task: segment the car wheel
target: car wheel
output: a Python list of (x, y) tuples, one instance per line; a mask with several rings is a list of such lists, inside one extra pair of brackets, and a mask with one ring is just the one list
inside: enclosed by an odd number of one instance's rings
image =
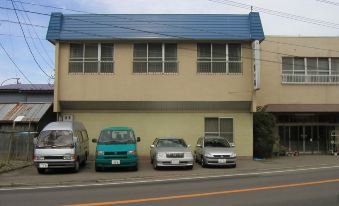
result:
[(206, 162), (205, 161), (204, 157), (201, 157), (201, 166), (204, 168), (208, 167), (207, 166)]
[(95, 166), (95, 170), (96, 172), (100, 172), (103, 171), (103, 168), (98, 166)]
[(73, 169), (73, 170), (75, 173), (79, 172), (80, 168), (80, 164), (78, 159), (75, 163), (75, 165)]
[(132, 167), (132, 171), (138, 171), (138, 165)]
[(196, 154), (194, 157), (196, 163), (198, 163), (198, 159)]
[(156, 161), (157, 160), (153, 160), (153, 167), (156, 171), (158, 168)]
[(46, 169), (44, 168), (37, 168), (38, 173), (40, 174), (44, 174), (46, 171)]
[(237, 165), (235, 164), (231, 166), (233, 167), (231, 168), (236, 168)]
[(150, 163), (153, 164), (153, 160), (154, 161), (152, 157)]

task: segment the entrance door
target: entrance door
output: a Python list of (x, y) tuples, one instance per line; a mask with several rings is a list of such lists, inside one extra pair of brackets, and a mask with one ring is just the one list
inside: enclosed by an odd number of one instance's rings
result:
[(318, 134), (318, 127), (316, 126), (303, 126), (303, 135), (302, 133), (304, 149), (303, 152), (306, 153), (312, 153), (312, 154), (316, 152), (317, 153), (319, 152), (318, 147), (319, 143)]

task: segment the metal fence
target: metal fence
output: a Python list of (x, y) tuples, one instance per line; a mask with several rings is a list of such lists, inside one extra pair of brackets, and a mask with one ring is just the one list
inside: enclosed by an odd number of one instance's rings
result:
[(4, 131), (0, 130), (0, 167), (10, 164), (14, 162), (30, 162), (32, 161), (33, 153), (33, 140), (37, 133), (36, 132), (14, 131), (16, 130), (8, 131)]

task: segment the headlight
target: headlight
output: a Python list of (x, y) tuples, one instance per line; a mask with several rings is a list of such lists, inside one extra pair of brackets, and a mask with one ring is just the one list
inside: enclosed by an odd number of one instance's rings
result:
[(232, 158), (236, 157), (236, 153), (233, 152), (230, 156), (230, 157), (234, 157)]
[(130, 150), (132, 151), (128, 151), (127, 154), (137, 155), (137, 151), (135, 150)]
[(96, 155), (104, 155), (104, 151), (96, 151)]
[(213, 157), (213, 155), (209, 153), (205, 153), (204, 156), (207, 157)]
[(75, 160), (74, 155), (66, 155), (62, 158), (65, 160), (74, 160), (74, 158)]
[(166, 158), (166, 153), (157, 153), (157, 159), (161, 159)]
[(35, 156), (35, 160), (44, 160), (44, 156)]
[(184, 155), (185, 158), (193, 158), (193, 156), (191, 152), (185, 152)]

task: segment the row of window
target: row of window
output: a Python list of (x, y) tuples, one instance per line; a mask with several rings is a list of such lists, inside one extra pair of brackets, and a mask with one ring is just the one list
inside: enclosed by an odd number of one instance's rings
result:
[[(178, 72), (177, 44), (167, 43), (140, 43), (134, 44), (133, 57), (133, 73), (137, 73), (174, 74)], [(235, 74), (242, 74), (241, 48), (241, 44), (220, 44), (202, 43), (197, 45), (197, 73), (212, 73)], [(70, 44), (69, 73), (114, 73), (114, 44), (85, 44)]]
[(339, 75), (339, 58), (327, 58), (305, 57), (283, 57), (282, 60), (282, 74), (304, 75)]

